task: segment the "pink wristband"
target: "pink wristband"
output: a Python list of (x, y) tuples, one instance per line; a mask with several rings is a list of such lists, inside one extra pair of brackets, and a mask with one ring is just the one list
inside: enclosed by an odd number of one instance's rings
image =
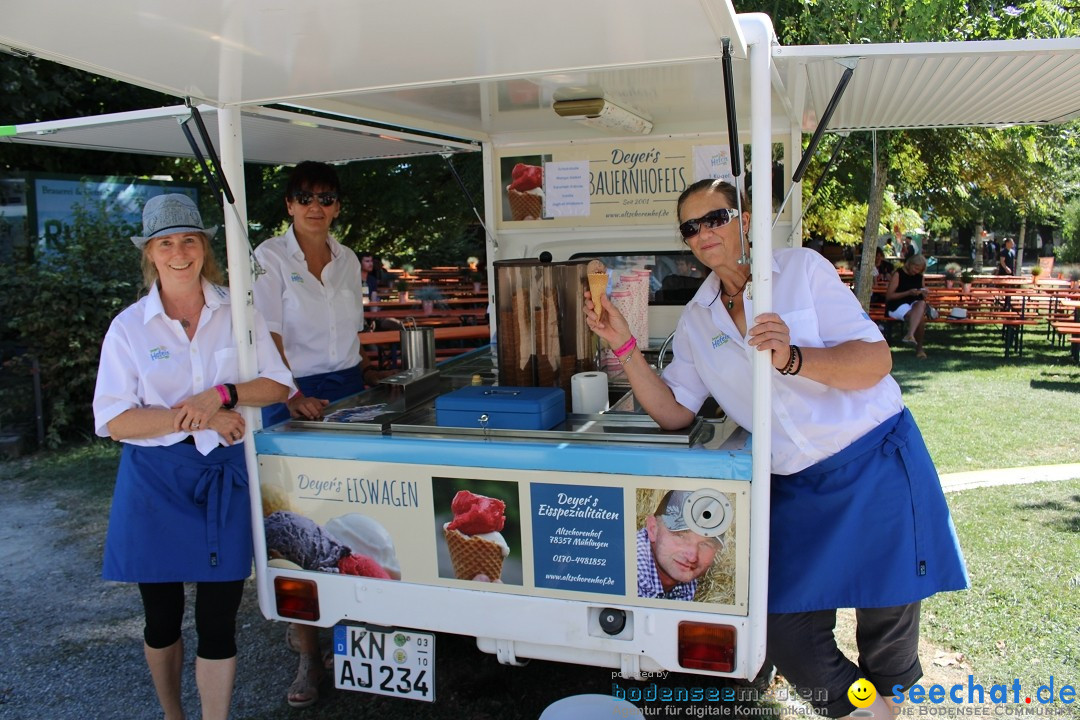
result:
[(623, 345), (620, 348), (613, 350), (616, 357), (620, 358), (637, 347), (637, 342), (635, 337), (631, 335), (631, 338)]
[(223, 385), (215, 385), (215, 390), (217, 391), (223, 406), (227, 405), (230, 400), (230, 395), (227, 388)]

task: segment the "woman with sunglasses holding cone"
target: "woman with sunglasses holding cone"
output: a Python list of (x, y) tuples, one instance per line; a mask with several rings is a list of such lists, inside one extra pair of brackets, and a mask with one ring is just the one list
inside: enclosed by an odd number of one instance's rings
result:
[[(254, 302), (265, 320), (279, 352), (291, 370), (300, 391), (285, 403), (264, 409), (264, 427), (294, 417), (318, 420), (329, 403), (364, 390), (366, 373), (372, 383), (379, 379), (366, 365), (357, 334), (363, 327), (362, 280), (361, 265), (355, 253), (332, 237), (329, 228), (340, 212), (340, 183), (335, 169), (327, 164), (305, 160), (292, 169), (286, 188), (284, 205), (293, 223), (283, 235), (262, 242), (255, 251), (255, 258), (266, 272), (254, 282)], [(297, 676), (288, 689), (287, 700), (292, 707), (305, 707), (316, 702), (324, 668), (316, 627), (296, 624), (290, 626), (290, 645), (301, 653)]]
[[(663, 429), (686, 427), (710, 394), (741, 427), (752, 428), (752, 360), (755, 352), (769, 352), (773, 368), (772, 479), (767, 657), (797, 688), (827, 690), (827, 698), (813, 701), (818, 711), (835, 718), (854, 711), (846, 690), (862, 676), (875, 684), (879, 696), (869, 708), (878, 718), (893, 718), (885, 699), (896, 685), (907, 688), (922, 675), (917, 653), (920, 600), (937, 592), (967, 588), (966, 572), (937, 474), (918, 430), (891, 375), (891, 350), (829, 261), (810, 249), (790, 248), (775, 250), (770, 268), (753, 268), (753, 273), (771, 272), (775, 312), (754, 314), (751, 265), (741, 260), (749, 245), (739, 229), (749, 227), (749, 212), (739, 220), (735, 187), (718, 180), (702, 180), (688, 187), (677, 200), (680, 234), (698, 259), (712, 271), (679, 319), (673, 342), (674, 357), (660, 378), (644, 360), (624, 318), (606, 296), (585, 301), (588, 325), (615, 350), (638, 401)], [(857, 608), (859, 665), (853, 663), (838, 650), (833, 633), (837, 607)], [(605, 313), (598, 323), (594, 303), (599, 300)]]

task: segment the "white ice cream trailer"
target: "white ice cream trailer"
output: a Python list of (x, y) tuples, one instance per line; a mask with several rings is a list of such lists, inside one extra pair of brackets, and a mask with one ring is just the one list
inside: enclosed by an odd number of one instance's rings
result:
[[(511, 665), (531, 657), (614, 668), (627, 678), (662, 670), (752, 679), (763, 663), (768, 560), (770, 368), (763, 354), (754, 367), (754, 428), (737, 428), (707, 411), (685, 432), (663, 432), (638, 412), (616, 372), (608, 379), (606, 412), (570, 413), (550, 427), (505, 428), (492, 415), (467, 427), (447, 425), (438, 416), (462, 390), (498, 395), (505, 387), (558, 387), (594, 398), (598, 386), (571, 379), (586, 369), (605, 370), (603, 355), (581, 330), (582, 259), (601, 257), (609, 269), (612, 297), (626, 304), (656, 363), (679, 314), (679, 297), (665, 281), (687, 257), (675, 231), (674, 198), (699, 177), (752, 174), (751, 263), (768, 264), (771, 248), (801, 238), (802, 197), (795, 176), (805, 134), (825, 131), (1062, 122), (1080, 116), (1079, 40), (781, 48), (766, 15), (738, 15), (721, 0), (552, 0), (539, 9), (482, 0), (284, 4), (261, 0), (150, 2), (37, 0), (5, 9), (0, 49), (45, 58), (174, 95), (198, 107), (236, 202), (225, 205), (226, 246), (242, 375), (252, 375), (255, 353), (249, 341), (253, 271), (246, 225), (243, 162), (286, 163), (481, 151), (486, 192), (478, 212), (486, 229), (493, 344), (430, 369), (414, 368), (330, 409), (342, 411), (327, 422), (286, 424), (256, 432), (246, 442), (256, 527), (256, 569), (261, 607), (266, 617), (335, 627), (337, 686), (433, 700), (433, 631), (475, 636), (479, 647)], [(638, 597), (635, 547), (642, 522), (668, 490), (679, 490), (683, 517), (719, 549), (691, 599)], [(180, 107), (3, 129), (3, 140), (180, 155), (192, 154), (176, 123), (193, 113)], [(501, 564), (466, 570), (450, 521), (466, 540), (504, 541)], [(783, 150), (784, 198), (773, 198), (773, 147)], [(755, 279), (755, 309), (771, 309), (770, 279)], [(477, 505), (456, 507), (458, 493)]]

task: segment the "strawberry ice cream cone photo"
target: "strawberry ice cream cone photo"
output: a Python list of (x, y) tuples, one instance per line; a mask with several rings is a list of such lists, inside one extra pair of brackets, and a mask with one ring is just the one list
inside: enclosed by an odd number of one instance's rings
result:
[[(440, 577), (480, 582), (521, 584), (520, 533), (518, 524), (517, 491), (514, 485), (497, 481), (467, 481), (436, 477), (436, 536)], [(466, 482), (471, 489), (464, 489)]]
[(503, 212), (504, 220), (519, 221), (531, 221), (544, 219), (543, 166), (545, 158), (538, 156), (527, 157), (503, 158), (502, 167), (505, 191), (504, 195)]

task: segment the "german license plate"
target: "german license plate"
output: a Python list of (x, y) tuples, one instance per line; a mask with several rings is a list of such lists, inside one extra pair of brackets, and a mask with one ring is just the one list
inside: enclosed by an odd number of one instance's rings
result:
[(398, 630), (378, 631), (361, 626), (339, 625), (334, 627), (334, 684), (337, 688), (430, 702), (435, 702), (434, 672), (435, 664), (435, 638), (432, 634)]

